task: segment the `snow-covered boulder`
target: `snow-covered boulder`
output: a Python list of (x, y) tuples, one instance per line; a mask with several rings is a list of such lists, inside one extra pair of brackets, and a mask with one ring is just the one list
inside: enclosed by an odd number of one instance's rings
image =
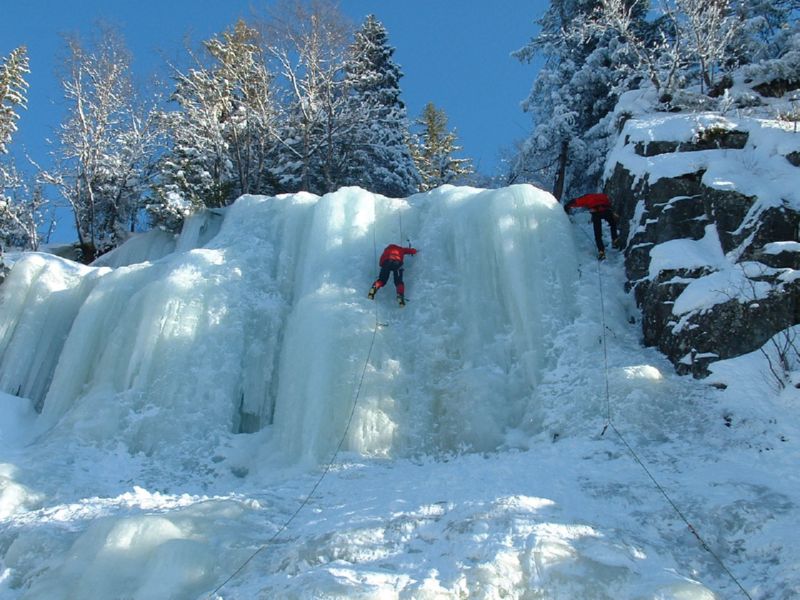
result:
[(672, 360), (679, 372), (705, 376), (709, 362), (741, 355), (759, 348), (777, 332), (800, 322), (800, 257), (798, 239), (800, 224), (800, 173), (789, 157), (797, 155), (800, 141), (788, 122), (707, 113), (640, 116), (627, 122), (607, 163), (606, 190), (613, 198), (621, 218), (629, 286), (642, 310), (644, 343), (658, 347)]

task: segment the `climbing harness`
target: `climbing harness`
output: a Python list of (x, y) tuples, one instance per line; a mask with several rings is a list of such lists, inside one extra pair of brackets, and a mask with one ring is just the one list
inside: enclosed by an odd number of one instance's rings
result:
[(609, 427), (613, 430), (636, 462), (643, 470), (654, 485), (679, 517), (685, 524), (690, 532), (698, 541), (701, 547), (710, 554), (721, 568), (738, 587), (746, 598), (753, 599), (740, 582), (711, 548), (658, 481), (616, 426), (613, 419), (609, 388), (607, 338), (607, 328), (605, 316), (605, 305), (602, 272), (599, 260), (597, 267), (602, 326), (602, 337), (605, 389), (606, 413), (606, 420), (600, 436), (604, 435)]
[[(250, 555), (233, 573), (213, 590), (207, 597), (211, 599), (227, 584), (242, 571), (257, 555), (268, 547), (289, 526), (311, 499), (322, 482), (333, 466), (342, 448), (351, 426), (359, 399), (379, 328), (389, 323), (380, 323), (377, 302), (375, 308), (375, 321), (369, 347), (361, 374), (355, 392), (354, 398), (344, 431), (330, 459), (308, 493), (297, 508), (271, 537), (254, 551)], [(374, 224), (373, 225), (373, 250), (377, 262), (377, 248)]]

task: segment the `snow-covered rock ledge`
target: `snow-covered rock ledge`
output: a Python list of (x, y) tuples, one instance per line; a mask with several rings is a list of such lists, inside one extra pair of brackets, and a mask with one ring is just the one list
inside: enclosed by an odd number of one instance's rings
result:
[(800, 170), (790, 158), (800, 152), (800, 135), (793, 132), (792, 124), (784, 121), (720, 115), (716, 113), (648, 115), (627, 120), (607, 163), (606, 190), (613, 198), (621, 218), (628, 280), (643, 314), (642, 326), (645, 343), (663, 350), (680, 372), (706, 377), (709, 363), (747, 353), (762, 347), (774, 334), (800, 322), (800, 255), (797, 242), (800, 223)]

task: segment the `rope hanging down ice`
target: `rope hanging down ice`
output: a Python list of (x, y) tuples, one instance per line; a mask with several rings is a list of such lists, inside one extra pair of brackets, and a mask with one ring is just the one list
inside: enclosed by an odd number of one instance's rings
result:
[[(347, 436), (352, 423), (363, 385), (366, 373), (371, 357), (380, 325), (377, 302), (375, 304), (375, 320), (369, 347), (355, 392), (354, 398), (344, 431), (333, 454), (314, 484), (311, 489), (297, 508), (273, 535), (263, 544), (250, 554), (245, 561), (209, 594), (207, 598), (212, 599), (226, 585), (245, 569), (248, 564), (260, 553), (268, 547), (294, 520), (308, 503), (334, 464)], [(377, 247), (374, 222), (373, 224), (373, 249), (375, 262), (377, 262)]]
[(665, 489), (658, 481), (616, 426), (612, 417), (609, 387), (607, 337), (607, 331), (601, 262), (598, 261), (597, 266), (602, 325), (602, 335), (604, 380), (606, 408), (606, 420), (600, 436), (604, 435), (609, 427), (614, 431), (635, 461), (639, 465), (673, 510), (685, 524), (690, 532), (698, 541), (703, 549), (711, 555), (721, 568), (738, 587), (745, 597), (752, 600), (750, 595), (740, 582), (724, 563), (720, 557), (715, 553), (669, 495)]

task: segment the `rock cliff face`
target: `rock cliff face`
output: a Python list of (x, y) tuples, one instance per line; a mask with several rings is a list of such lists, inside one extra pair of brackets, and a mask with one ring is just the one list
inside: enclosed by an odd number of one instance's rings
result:
[(653, 123), (627, 122), (618, 145), (608, 161), (605, 191), (613, 198), (620, 217), (628, 283), (642, 311), (644, 342), (663, 351), (681, 372), (705, 377), (708, 363), (750, 352), (762, 347), (774, 334), (800, 322), (800, 215), (798, 197), (800, 190), (800, 133), (793, 138), (791, 129), (765, 131), (765, 123), (754, 120), (731, 121), (717, 116), (667, 116), (676, 123), (659, 131), (674, 139), (653, 139), (659, 130)]

